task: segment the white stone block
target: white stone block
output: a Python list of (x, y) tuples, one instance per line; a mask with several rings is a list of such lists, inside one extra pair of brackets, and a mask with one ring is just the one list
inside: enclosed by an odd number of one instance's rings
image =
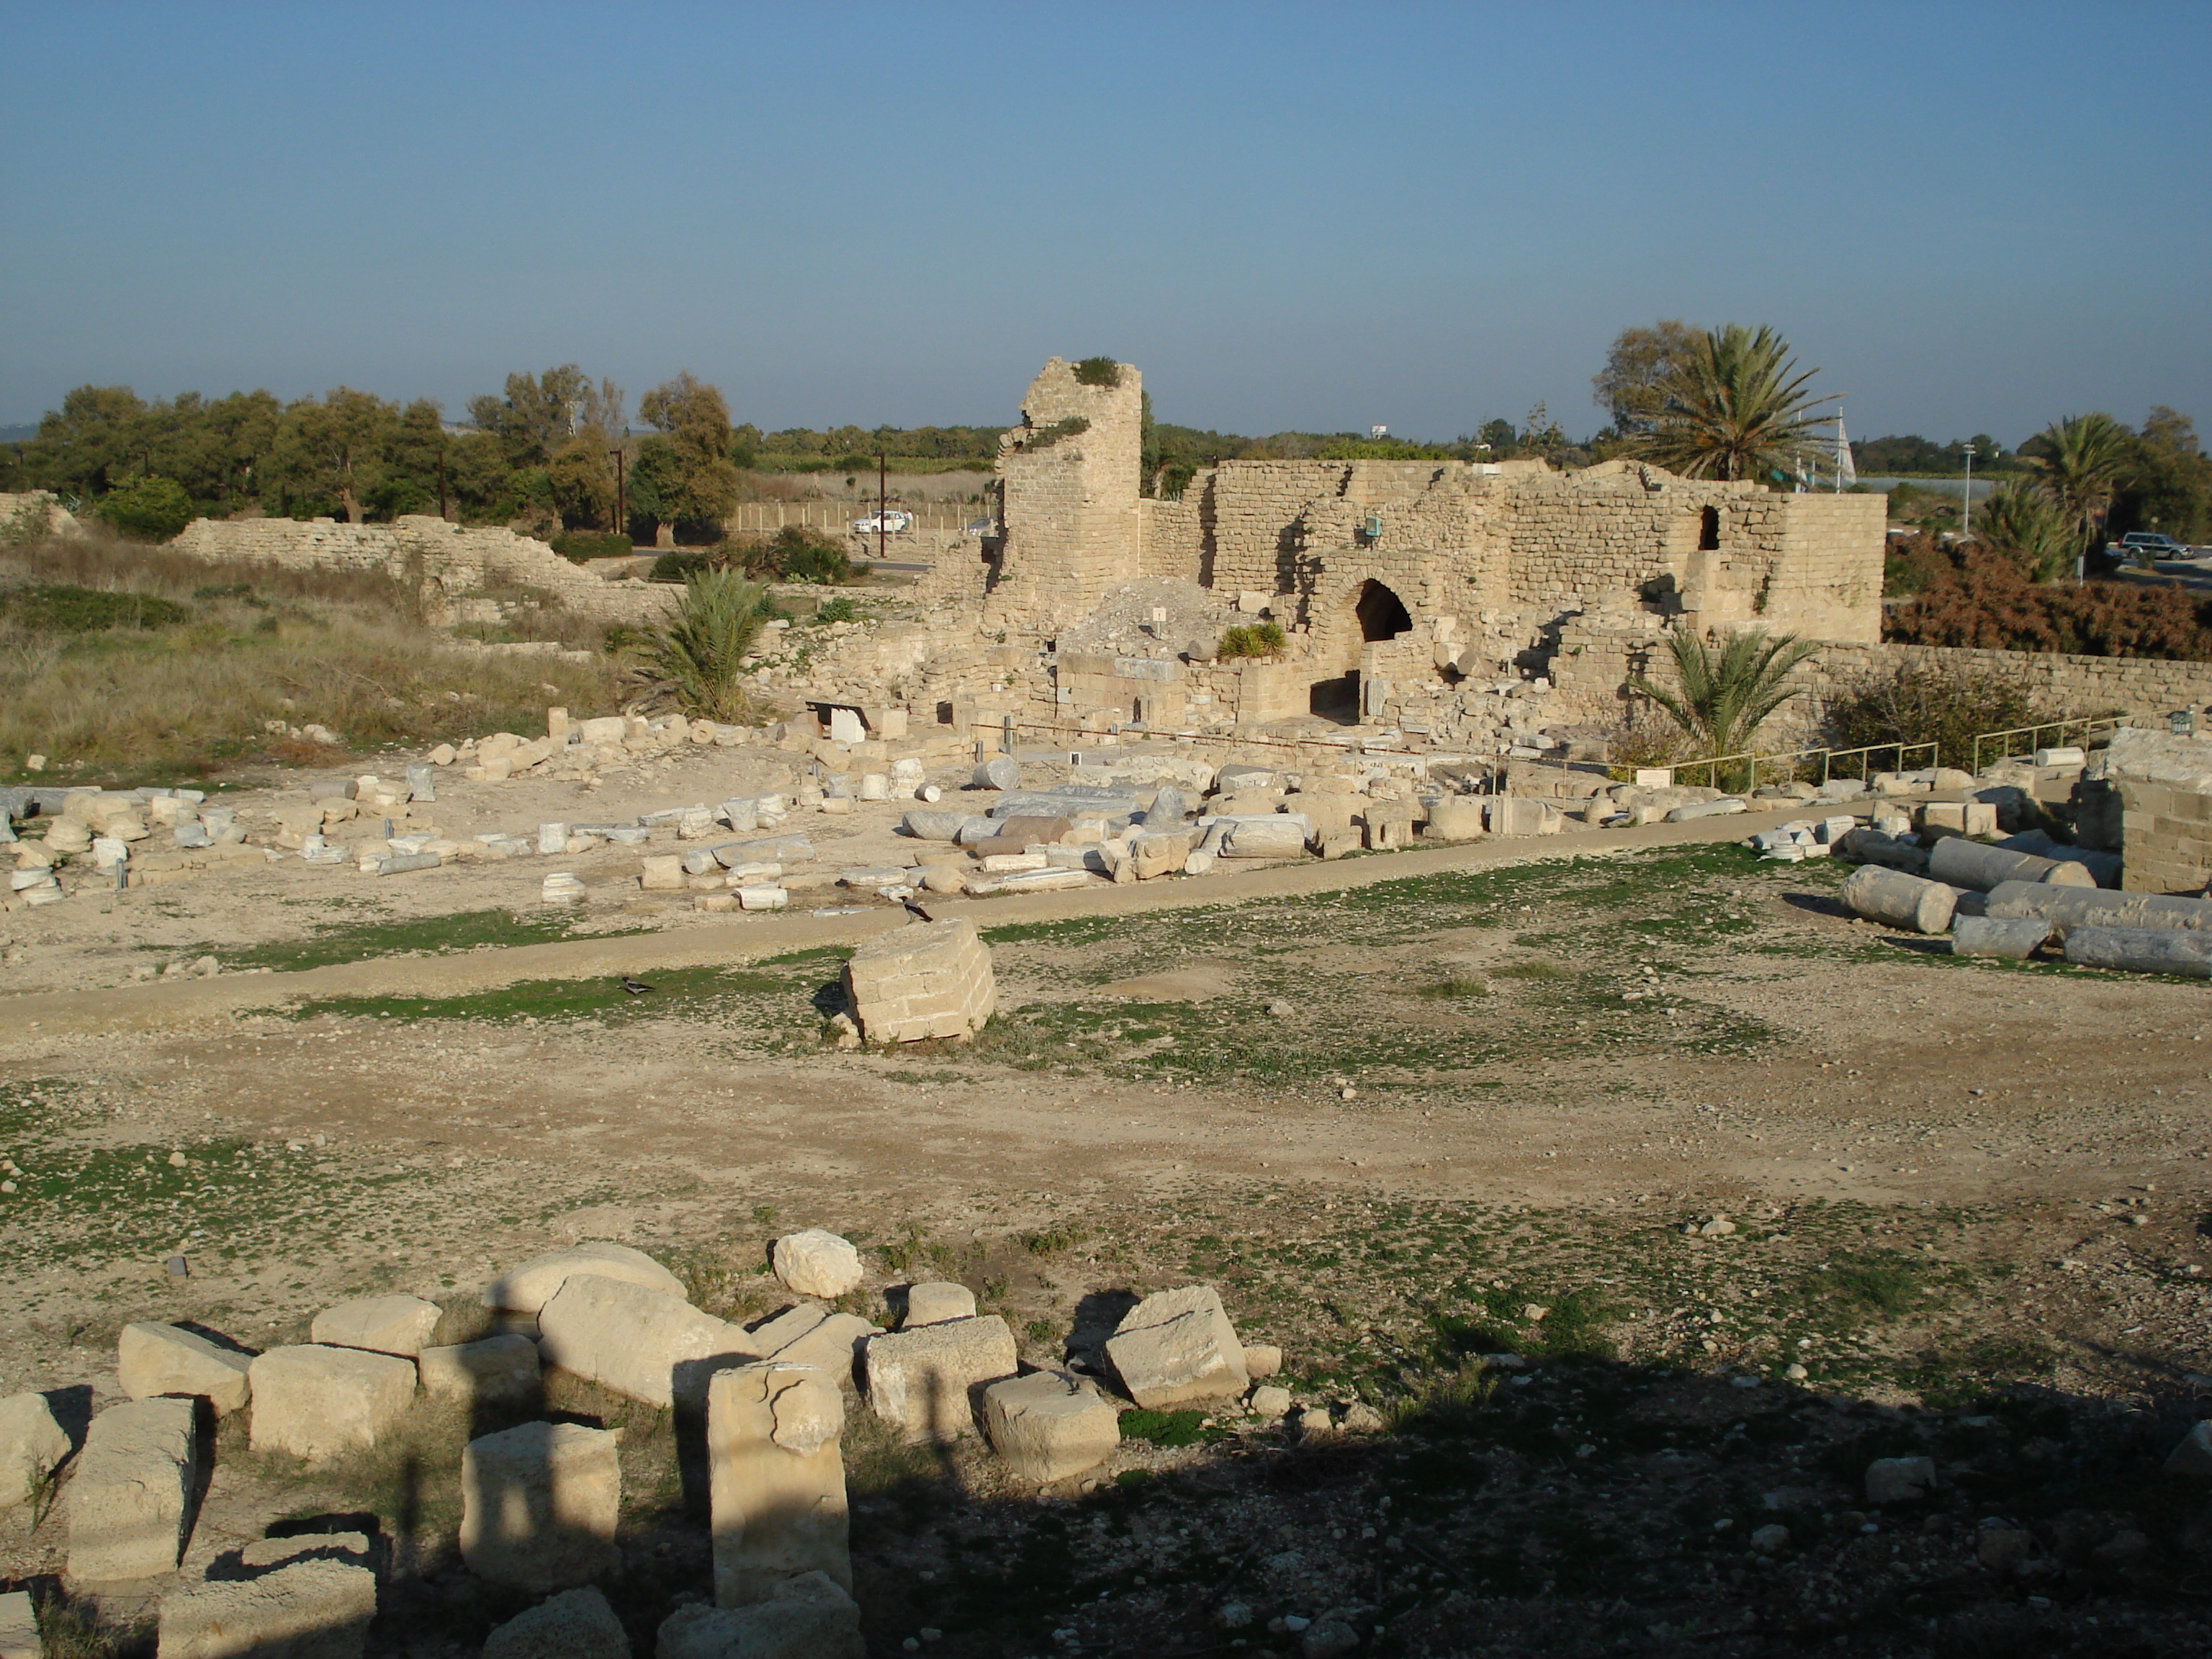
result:
[(417, 1358), (420, 1384), (429, 1393), (459, 1398), (474, 1403), (524, 1404), (536, 1398), (542, 1387), (542, 1368), (538, 1346), (526, 1336), (507, 1333), (464, 1344), (422, 1348)]
[(118, 1340), (118, 1371), (124, 1391), (136, 1400), (169, 1395), (206, 1397), (218, 1416), (245, 1407), (250, 1395), (249, 1372), (252, 1355), (222, 1347), (194, 1332), (164, 1323), (140, 1322), (124, 1327)]
[(349, 1348), (304, 1345), (276, 1348), (257, 1357), (251, 1364), (251, 1443), (255, 1450), (280, 1450), (319, 1462), (359, 1447), (373, 1445), (404, 1417), (414, 1397), (416, 1369), (410, 1359)]
[(95, 1416), (68, 1487), (70, 1541), (67, 1571), (72, 1579), (100, 1583), (146, 1578), (173, 1571), (180, 1557), (197, 1451), (195, 1404), (189, 1399), (157, 1398), (115, 1406)]
[(404, 1294), (349, 1301), (320, 1312), (312, 1321), (310, 1334), (313, 1343), (374, 1352), (412, 1358), (417, 1354), (442, 1316), (437, 1304)]
[(676, 1296), (613, 1279), (579, 1273), (569, 1278), (539, 1312), (540, 1350), (546, 1362), (622, 1394), (666, 1409), (679, 1400), (702, 1400), (711, 1371), (758, 1357), (743, 1329), (702, 1312)]
[(908, 1438), (948, 1440), (973, 1431), (982, 1386), (1017, 1373), (1017, 1348), (1012, 1334), (1002, 1317), (988, 1316), (873, 1337), (866, 1345), (865, 1358), (870, 1405), (878, 1416), (902, 1429)]
[(622, 1494), (617, 1431), (537, 1421), (471, 1441), (464, 1451), (462, 1471), (463, 1505), (459, 1547), (471, 1572), (489, 1583), (538, 1594), (578, 1586), (619, 1572), (623, 1558), (615, 1540)]
[(634, 1284), (683, 1299), (686, 1291), (681, 1280), (644, 1252), (612, 1242), (590, 1241), (532, 1258), (492, 1281), (483, 1289), (483, 1304), (489, 1309), (536, 1314), (572, 1273), (582, 1273)]
[(72, 1449), (70, 1439), (54, 1417), (46, 1396), (32, 1391), (0, 1400), (0, 1510), (27, 1501), (47, 1475), (68, 1458)]
[(908, 1329), (976, 1316), (975, 1294), (964, 1285), (948, 1282), (924, 1282), (909, 1286), (902, 1328)]
[(364, 1566), (332, 1559), (302, 1559), (250, 1577), (205, 1581), (181, 1587), (162, 1598), (159, 1611), (158, 1659), (361, 1659), (377, 1610), (378, 1586), (375, 1572)]
[(1049, 1370), (994, 1383), (984, 1390), (986, 1429), (993, 1447), (1019, 1477), (1041, 1484), (1063, 1480), (1095, 1467), (1114, 1453), (1120, 1444), (1119, 1411), (1083, 1379)]
[(846, 1488), (841, 1449), (844, 1415), (842, 1389), (831, 1374), (812, 1367), (773, 1360), (720, 1373), (709, 1384), (707, 1425), (715, 1601), (721, 1607), (738, 1607), (765, 1600), (780, 1583), (806, 1571), (821, 1571), (849, 1592), (853, 1582)]
[(1188, 1401), (1241, 1395), (1250, 1384), (1241, 1344), (1213, 1287), (1196, 1285), (1146, 1297), (1125, 1316), (1104, 1348), (1129, 1397), (1141, 1407), (1156, 1409), (1176, 1406)]
[(482, 1659), (632, 1659), (632, 1649), (626, 1632), (602, 1592), (593, 1586), (562, 1591), (494, 1629), (484, 1643)]

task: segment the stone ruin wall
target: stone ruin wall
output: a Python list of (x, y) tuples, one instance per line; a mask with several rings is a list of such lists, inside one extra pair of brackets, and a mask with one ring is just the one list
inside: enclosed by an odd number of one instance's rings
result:
[(659, 616), (675, 591), (664, 586), (608, 581), (552, 552), (546, 544), (502, 528), (465, 528), (428, 515), (404, 515), (388, 524), (342, 524), (328, 519), (197, 520), (168, 544), (169, 549), (212, 563), (266, 564), (297, 568), (320, 568), (380, 571), (404, 582), (419, 583), (436, 609), (450, 612), (468, 599), (504, 584), (518, 584), (550, 592), (568, 610), (604, 621), (636, 623)]

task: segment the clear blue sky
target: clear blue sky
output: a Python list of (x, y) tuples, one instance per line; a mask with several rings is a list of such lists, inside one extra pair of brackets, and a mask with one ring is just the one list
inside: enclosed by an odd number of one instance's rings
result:
[(2132, 422), (2164, 401), (2212, 425), (2212, 3), (1386, 5), (828, 4), (0, 3), (11, 73), (0, 111), (10, 204), (0, 246), (0, 422), (31, 421), (77, 383), (128, 383), (147, 396), (265, 386), (288, 398), (343, 384), (459, 406), (514, 370), (573, 361), (637, 392), (688, 366), (760, 424), (1005, 422), (1044, 357), (1109, 353), (1141, 366), (1160, 418), (1245, 432), (1366, 426), (1443, 439), (1545, 400), (1572, 434), (1600, 425), (1588, 381), (1620, 328), (1663, 316), (1774, 323), (1846, 403), (1851, 431), (2021, 438), (2055, 416), (2102, 407)]

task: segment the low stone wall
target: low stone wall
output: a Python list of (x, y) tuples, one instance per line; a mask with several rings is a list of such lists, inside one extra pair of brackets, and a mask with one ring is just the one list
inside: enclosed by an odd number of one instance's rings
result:
[(661, 615), (678, 591), (671, 586), (606, 580), (555, 554), (546, 544), (502, 528), (465, 528), (431, 516), (409, 515), (388, 524), (341, 524), (331, 520), (194, 520), (168, 547), (212, 563), (264, 563), (288, 567), (380, 570), (402, 581), (419, 584), (443, 608), (501, 584), (523, 584), (551, 593), (568, 610), (611, 622), (639, 622)]

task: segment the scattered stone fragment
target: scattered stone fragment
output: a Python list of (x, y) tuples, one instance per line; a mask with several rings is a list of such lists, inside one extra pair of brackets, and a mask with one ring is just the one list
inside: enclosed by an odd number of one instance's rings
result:
[(159, 1611), (159, 1659), (361, 1659), (377, 1610), (378, 1580), (368, 1568), (332, 1559), (304, 1559), (244, 1578), (210, 1580), (182, 1587), (162, 1598)]
[(313, 1343), (375, 1352), (412, 1358), (418, 1353), (443, 1313), (435, 1304), (409, 1295), (396, 1295), (343, 1303), (315, 1316), (309, 1332)]
[(55, 1419), (46, 1396), (32, 1391), (0, 1400), (0, 1510), (27, 1501), (48, 1474), (68, 1457), (72, 1449), (70, 1438)]
[(846, 1486), (840, 1443), (845, 1421), (842, 1390), (828, 1371), (772, 1360), (719, 1374), (708, 1389), (707, 1429), (715, 1601), (723, 1607), (739, 1607), (767, 1600), (779, 1583), (817, 1570), (849, 1592), (853, 1583)]
[(1289, 1413), (1293, 1404), (1293, 1398), (1288, 1389), (1271, 1384), (1253, 1389), (1248, 1402), (1253, 1412), (1265, 1419), (1279, 1419)]
[(645, 1253), (619, 1243), (593, 1240), (533, 1258), (490, 1282), (485, 1288), (482, 1298), (486, 1308), (535, 1314), (550, 1299), (571, 1273), (584, 1273), (637, 1285), (681, 1298), (686, 1294), (682, 1281)]
[(251, 1362), (251, 1443), (255, 1451), (275, 1450), (319, 1462), (357, 1447), (372, 1445), (402, 1419), (412, 1401), (416, 1371), (410, 1359), (349, 1348), (305, 1345), (272, 1348)]
[(629, 1638), (602, 1591), (593, 1586), (562, 1591), (494, 1629), (484, 1643), (482, 1659), (633, 1659)]
[(2212, 1419), (2205, 1419), (2194, 1425), (2166, 1460), (2163, 1468), (2167, 1474), (2212, 1480)]
[(992, 1446), (1019, 1477), (1041, 1485), (1075, 1476), (1106, 1460), (1120, 1445), (1119, 1412), (1085, 1380), (1057, 1370), (1043, 1370), (995, 1382), (984, 1389), (985, 1427)]
[(1158, 1409), (1194, 1400), (1241, 1395), (1250, 1384), (1243, 1347), (1212, 1285), (1198, 1285), (1156, 1293), (1145, 1298), (1125, 1315), (1104, 1349), (1129, 1398), (1140, 1407)]
[(471, 1440), (463, 1452), (463, 1510), (458, 1545), (471, 1571), (490, 1583), (538, 1594), (578, 1586), (619, 1571), (622, 1558), (615, 1537), (622, 1494), (617, 1431), (538, 1421)]
[(171, 1324), (141, 1322), (125, 1326), (118, 1337), (118, 1375), (125, 1392), (136, 1400), (164, 1395), (194, 1395), (207, 1398), (216, 1414), (224, 1415), (246, 1407), (250, 1395), (249, 1371), (252, 1355), (221, 1346), (198, 1334)]
[(94, 1418), (68, 1486), (70, 1577), (81, 1581), (106, 1582), (146, 1578), (173, 1571), (179, 1559), (197, 1452), (195, 1405), (189, 1398), (156, 1398), (111, 1407)]
[(850, 1595), (825, 1574), (811, 1571), (779, 1584), (769, 1599), (742, 1608), (719, 1608), (697, 1604), (680, 1608), (659, 1626), (654, 1659), (866, 1659), (866, 1648), (860, 1632), (860, 1608)]
[(1881, 1458), (1869, 1463), (1863, 1480), (1868, 1501), (1878, 1504), (1917, 1502), (1936, 1486), (1936, 1473), (1933, 1460), (1924, 1456)]
[(772, 1267), (780, 1282), (797, 1294), (833, 1298), (857, 1287), (862, 1279), (862, 1267), (858, 1250), (845, 1238), (821, 1229), (811, 1229), (777, 1238), (771, 1249)]
[(545, 1360), (580, 1376), (658, 1407), (702, 1400), (712, 1371), (757, 1356), (744, 1330), (702, 1312), (677, 1296), (620, 1280), (580, 1273), (570, 1277), (539, 1312), (540, 1348)]
[(1275, 1345), (1247, 1345), (1243, 1348), (1247, 1375), (1255, 1382), (1279, 1374), (1282, 1367), (1283, 1357), (1281, 1347)]
[(1012, 1332), (1000, 1316), (988, 1316), (872, 1337), (864, 1349), (869, 1400), (875, 1414), (902, 1430), (909, 1439), (949, 1440), (972, 1431), (982, 1386), (1014, 1375), (1018, 1369), (1017, 1348)]

